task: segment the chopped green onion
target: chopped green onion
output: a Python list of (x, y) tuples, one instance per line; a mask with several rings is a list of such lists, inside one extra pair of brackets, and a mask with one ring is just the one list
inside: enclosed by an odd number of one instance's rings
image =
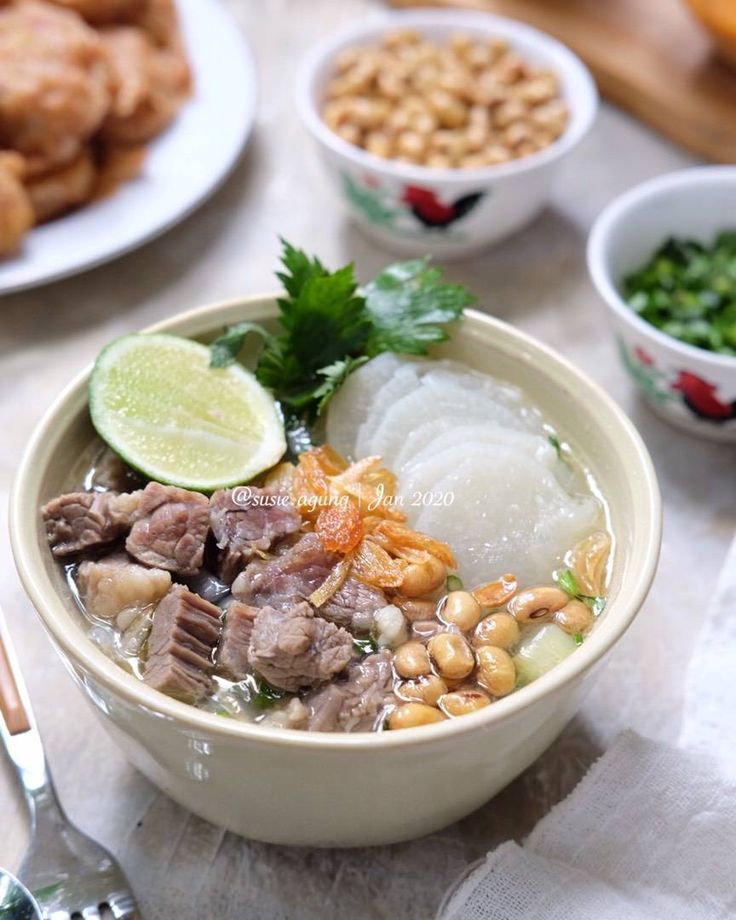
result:
[(576, 577), (573, 571), (568, 568), (555, 573), (555, 579), (559, 585), (568, 595), (581, 601), (587, 605), (596, 616), (600, 615), (604, 610), (606, 603), (606, 598), (602, 596), (589, 596), (582, 593)]
[(562, 458), (562, 446), (560, 441), (556, 434), (548, 434), (548, 440), (549, 442), (555, 450), (557, 454), (558, 458)]
[(563, 590), (572, 597), (581, 597), (581, 592), (577, 580), (572, 570), (568, 568), (558, 571), (555, 575), (555, 579)]
[(354, 644), (360, 655), (371, 654), (377, 652), (378, 648), (377, 644), (371, 636), (363, 638), (354, 638)]
[(262, 679), (257, 679), (257, 690), (252, 699), (253, 704), (257, 707), (263, 709), (267, 708), (279, 701), (286, 695), (286, 691), (273, 687)]
[(623, 293), (630, 308), (644, 320), (668, 335), (693, 346), (723, 354), (736, 355), (736, 230), (720, 232), (710, 246), (691, 240), (669, 238), (649, 260), (624, 280)]
[(448, 593), (450, 592), (463, 590), (464, 586), (462, 581), (458, 575), (454, 574), (447, 575), (446, 584), (446, 589)]

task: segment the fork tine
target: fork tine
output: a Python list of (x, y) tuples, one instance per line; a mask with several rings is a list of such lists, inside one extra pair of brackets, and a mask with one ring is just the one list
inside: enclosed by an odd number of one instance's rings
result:
[(109, 896), (106, 900), (112, 914), (114, 920), (132, 920), (136, 915), (137, 908), (135, 900), (130, 892), (122, 891)]
[(83, 920), (101, 920), (101, 915), (98, 906), (92, 906), (82, 910), (81, 913)]

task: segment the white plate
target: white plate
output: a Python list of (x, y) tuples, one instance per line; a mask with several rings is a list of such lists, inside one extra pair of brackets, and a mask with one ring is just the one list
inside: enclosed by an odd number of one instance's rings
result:
[(195, 83), (193, 95), (170, 128), (150, 144), (141, 176), (121, 186), (114, 195), (34, 230), (26, 237), (21, 253), (0, 263), (0, 294), (35, 286), (80, 272), (124, 254), (165, 231), (201, 204), (223, 181), (241, 153), (253, 125), (256, 101), (256, 72), (252, 55), (236, 22), (218, 0), (179, 0), (179, 11)]

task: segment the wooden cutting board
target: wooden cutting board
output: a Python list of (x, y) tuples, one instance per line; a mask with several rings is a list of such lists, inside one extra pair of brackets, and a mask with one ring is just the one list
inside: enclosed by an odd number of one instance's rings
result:
[(574, 50), (591, 69), (603, 95), (690, 151), (707, 159), (728, 163), (736, 162), (736, 67), (727, 66), (714, 55), (708, 35), (690, 12), (684, 0), (388, 0), (396, 7), (420, 7), (435, 6), (478, 9), (517, 18), (554, 35)]

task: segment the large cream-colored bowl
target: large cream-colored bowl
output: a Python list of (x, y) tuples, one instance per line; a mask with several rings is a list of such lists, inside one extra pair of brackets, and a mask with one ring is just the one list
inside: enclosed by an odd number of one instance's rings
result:
[[(250, 838), (289, 844), (342, 846), (387, 843), (429, 833), (473, 811), (520, 773), (551, 743), (577, 709), (598, 662), (622, 635), (640, 608), (654, 575), (660, 542), (660, 502), (655, 475), (645, 447), (629, 421), (604, 392), (551, 350), (504, 323), (470, 311), (450, 343), (438, 352), (521, 385), (591, 468), (609, 502), (616, 546), (609, 604), (589, 640), (561, 665), (530, 686), (476, 714), (436, 725), (397, 732), (336, 735), (261, 728), (201, 711), (157, 693), (112, 663), (91, 641), (63, 577), (46, 544), (38, 506), (68, 486), (94, 436), (87, 412), (87, 371), (72, 383), (47, 413), (28, 446), (13, 489), (10, 514), (12, 545), (20, 576), (56, 648), (97, 711), (104, 726), (131, 761), (159, 787), (200, 816)], [(259, 297), (193, 310), (153, 328), (205, 339), (236, 320), (272, 321), (276, 311), (272, 297)]]

